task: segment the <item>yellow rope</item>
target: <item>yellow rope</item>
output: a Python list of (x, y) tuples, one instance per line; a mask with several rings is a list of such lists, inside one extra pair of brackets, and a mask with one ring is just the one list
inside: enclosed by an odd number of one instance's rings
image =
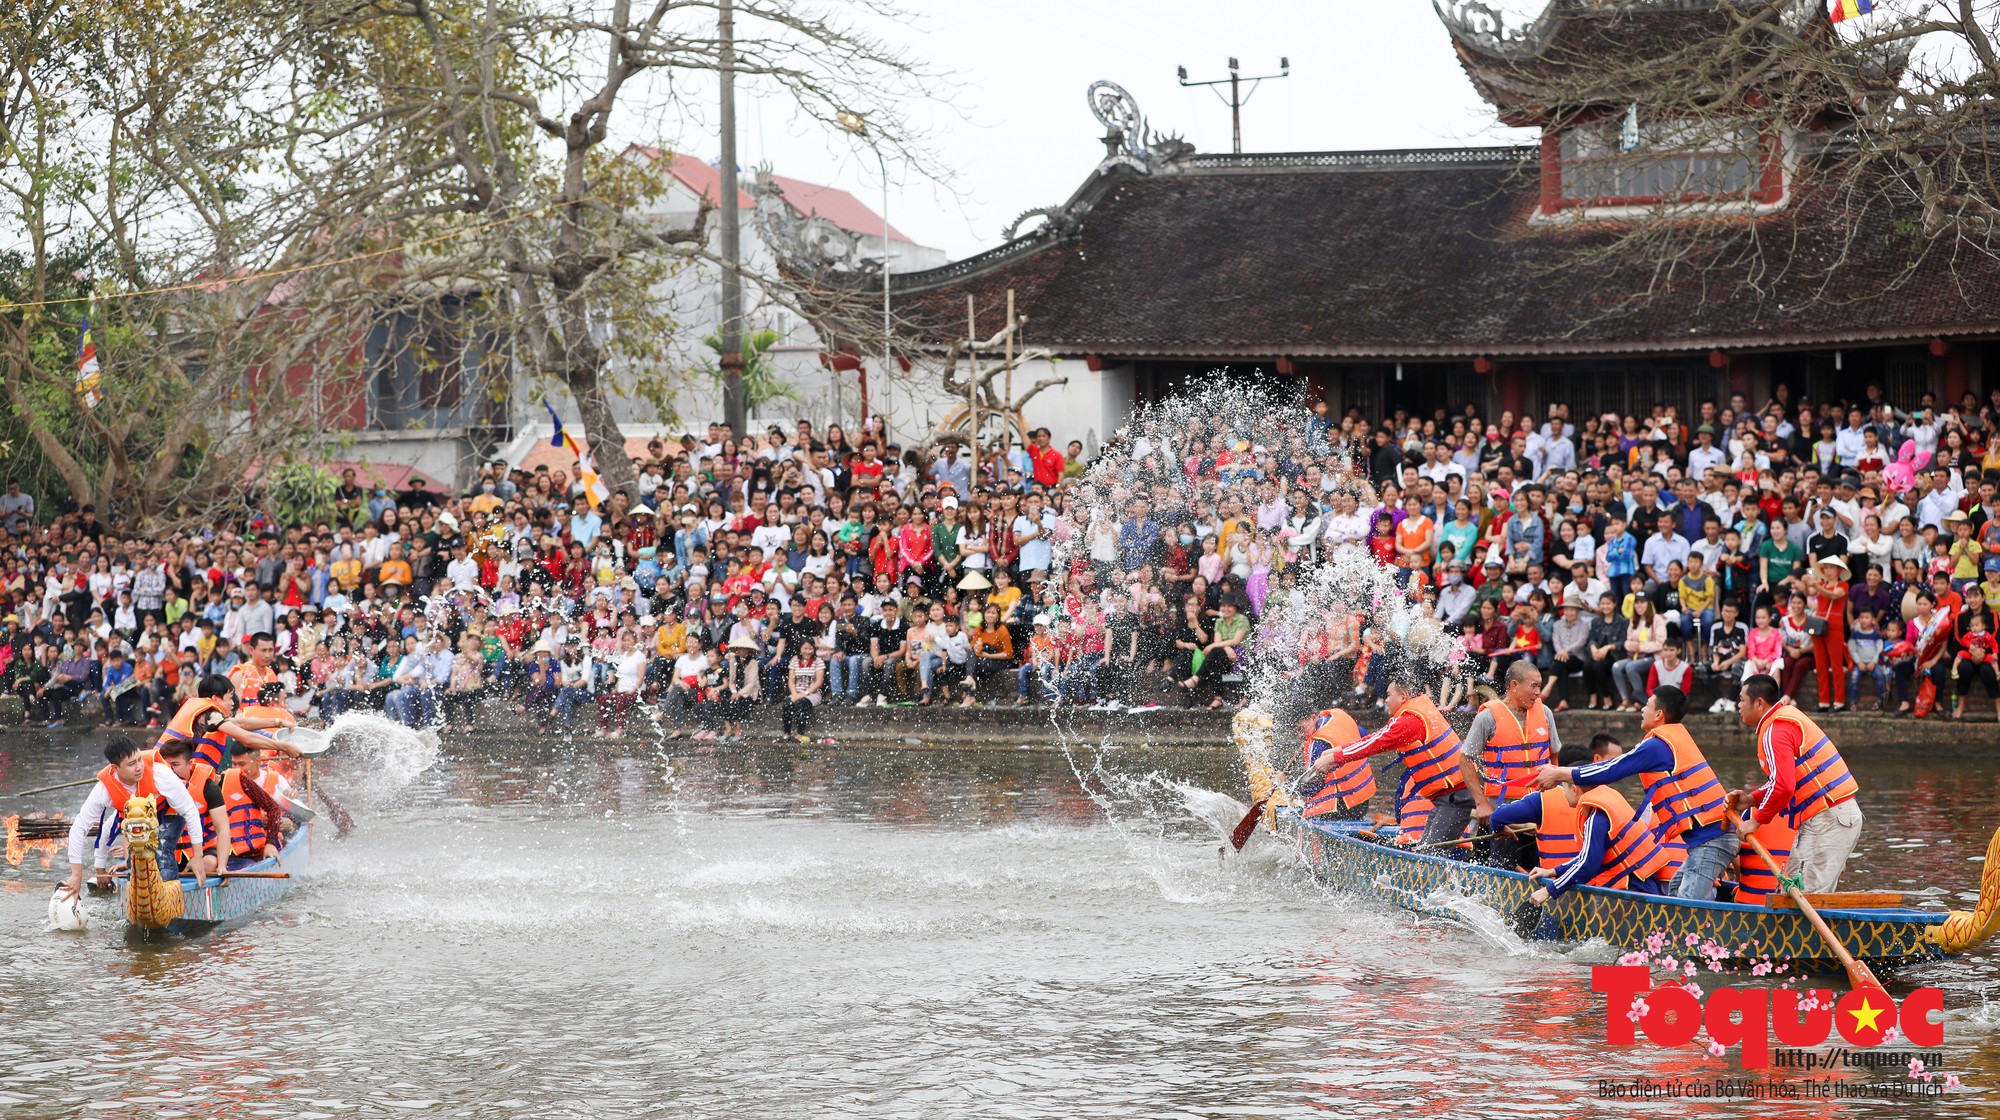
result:
[(0, 312), (105, 300), (115, 300), (155, 294), (165, 294), (202, 288), (214, 288), (295, 274), (353, 263), (417, 249), (527, 219), (553, 208), (593, 201), (587, 197), (574, 203), (551, 202), (516, 215), (491, 221), (411, 243), (397, 245), (333, 260), (292, 266), (232, 277), (194, 281), (156, 288), (25, 302), (0, 301)]

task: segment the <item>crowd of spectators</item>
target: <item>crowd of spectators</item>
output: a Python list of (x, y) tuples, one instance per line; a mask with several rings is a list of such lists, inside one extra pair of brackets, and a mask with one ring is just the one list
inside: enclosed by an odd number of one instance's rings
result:
[[(1975, 696), (2000, 704), (1993, 603), (2000, 594), (2000, 391), (1941, 412), (1927, 395), (1906, 412), (1874, 390), (1856, 404), (1794, 402), (1782, 386), (1771, 402), (1703, 401), (1693, 417), (1661, 405), (1645, 415), (1481, 417), (1472, 410), (1372, 418), (1315, 413), (1287, 429), (1246, 415), (1162, 413), (1117, 435), (1087, 464), (1079, 442), (1058, 450), (1046, 429), (978, 464), (950, 441), (905, 450), (873, 426), (858, 438), (803, 422), (739, 441), (725, 427), (650, 445), (634, 463), (637, 487), (593, 504), (567, 470), (486, 465), (467, 493), (369, 488), (344, 475), (331, 517), (284, 525), (252, 496), (234, 523), (149, 537), (90, 508), (43, 512), (11, 482), (0, 499), (0, 677), (33, 722), (59, 725), (85, 703), (116, 724), (159, 724), (205, 673), (225, 672), (269, 634), (301, 714), (376, 709), (411, 724), (470, 730), (507, 706), (541, 726), (622, 735), (640, 715), (671, 736), (735, 740), (766, 710), (790, 737), (812, 738), (821, 706), (1024, 704), (1221, 707), (1240, 703), (1261, 620), (1303, 602), (1311, 571), (1347, 550), (1370, 555), (1484, 673), (1532, 658), (1556, 707), (1636, 708), (1658, 684), (1675, 683), (1725, 709), (1745, 672), (1773, 672), (1791, 697), (1827, 708), (1960, 711)], [(1287, 648), (1316, 691), (1366, 701), (1380, 694), (1384, 637), (1362, 612), (1317, 616)]]

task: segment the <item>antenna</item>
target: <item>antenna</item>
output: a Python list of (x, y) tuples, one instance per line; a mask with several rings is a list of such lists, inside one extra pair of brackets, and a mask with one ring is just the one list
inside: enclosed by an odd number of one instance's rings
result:
[[(1241, 76), (1238, 57), (1230, 56), (1227, 61), (1228, 77), (1202, 81), (1189, 81), (1185, 65), (1177, 67), (1178, 83), (1184, 87), (1229, 85), (1229, 92), (1224, 99), (1231, 109), (1232, 121), (1232, 150), (1236, 155), (1242, 152), (1240, 112), (1262, 80), (1273, 80), (1289, 76), (1289, 56), (1281, 56), (1279, 73), (1251, 76)], [(1249, 83), (1248, 91), (1243, 89), (1243, 83)], [(1223, 96), (1218, 89), (1218, 97)]]

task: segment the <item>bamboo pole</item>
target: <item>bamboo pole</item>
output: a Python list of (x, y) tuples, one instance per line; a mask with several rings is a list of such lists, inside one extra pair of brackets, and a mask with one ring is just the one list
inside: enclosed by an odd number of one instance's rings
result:
[(1014, 398), (1014, 335), (1018, 325), (1015, 310), (1015, 290), (1010, 287), (1007, 291), (1007, 308), (1005, 352), (1005, 407), (1007, 411), (1002, 420), (1003, 433), (1010, 429), (1015, 409)]
[(18, 798), (24, 798), (43, 793), (84, 786), (95, 782), (99, 779), (94, 775), (93, 776), (73, 781), (25, 790), (17, 792), (14, 796)]

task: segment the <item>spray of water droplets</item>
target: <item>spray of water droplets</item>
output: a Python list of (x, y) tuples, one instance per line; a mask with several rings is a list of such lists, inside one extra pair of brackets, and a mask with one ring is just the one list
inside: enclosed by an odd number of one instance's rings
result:
[[(1463, 694), (1462, 645), (1429, 614), (1424, 575), (1386, 563), (1369, 547), (1381, 510), (1357, 449), (1346, 445), (1338, 428), (1321, 425), (1297, 398), (1279, 398), (1265, 386), (1217, 383), (1170, 400), (1141, 406), (1083, 476), (1055, 534), (1053, 571), (1059, 583), (1043, 594), (1051, 641), (1034, 652), (1054, 695), (1056, 726), (1066, 748), (1098, 746), (1081, 738), (1068, 714), (1107, 695), (1089, 692), (1089, 681), (1111, 681), (1137, 705), (1251, 707), (1273, 718), (1275, 750), (1297, 749), (1288, 731), (1295, 720), (1324, 708), (1371, 703), (1367, 685), (1391, 672), (1448, 696)], [(1105, 652), (1124, 652), (1135, 632), (1143, 648), (1133, 669), (1101, 663)], [(1114, 802), (1112, 787), (1096, 766), (1078, 767), (1087, 787)], [(1225, 648), (1210, 648), (1244, 629), (1248, 632)]]

